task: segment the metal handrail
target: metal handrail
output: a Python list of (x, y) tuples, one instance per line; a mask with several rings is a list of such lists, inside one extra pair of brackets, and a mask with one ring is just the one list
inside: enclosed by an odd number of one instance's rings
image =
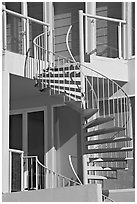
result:
[(60, 174), (55, 172), (55, 171), (52, 170), (42, 164), (38, 159), (37, 157), (37, 161), (39, 165), (40, 165), (45, 169), (49, 171), (62, 178), (74, 183), (78, 185), (80, 185), (80, 183), (71, 179)]
[[(83, 67), (89, 70), (98, 75), (100, 76), (98, 77), (102, 77), (103, 80), (103, 78), (106, 79), (114, 85), (112, 86), (116, 86), (117, 87), (117, 91), (121, 90), (120, 91), (124, 94), (124, 97), (126, 97), (128, 110), (126, 111), (129, 111), (129, 107), (131, 107), (131, 104), (130, 99), (127, 94), (121, 87), (120, 85), (113, 80), (108, 78), (108, 77), (101, 73), (95, 70), (90, 67), (89, 67), (82, 63), (77, 62), (73, 60), (67, 58), (61, 55), (59, 55), (51, 51), (47, 50), (45, 50), (46, 49), (38, 44), (38, 42), (40, 41), (36, 40), (45, 35), (45, 33), (44, 33), (43, 33), (39, 35), (33, 40), (35, 41), (33, 41), (35, 46), (37, 46), (40, 50), (40, 48), (44, 50), (45, 53), (46, 52), (53, 55), (54, 56), (56, 56), (68, 61), (68, 62), (79, 66), (80, 67)], [(127, 124), (127, 123), (129, 120), (129, 114), (128, 117), (126, 120), (125, 124)], [(96, 96), (95, 91), (92, 92), (94, 93), (96, 97), (95, 97), (97, 101), (97, 94)], [(81, 70), (81, 68), (80, 69), (81, 73), (85, 76), (85, 75)], [(90, 85), (93, 91), (93, 88), (90, 82)], [(123, 126), (124, 128), (124, 123)]]
[(5, 11), (5, 12), (13, 15), (17, 17), (32, 21), (39, 24), (49, 27), (50, 25), (51, 24), (47, 23), (44, 22), (31, 17), (27, 16), (21, 14), (10, 10), (5, 8), (5, 7), (6, 6), (2, 7), (2, 12)]
[[(33, 172), (34, 176), (35, 175), (36, 179), (36, 183), (35, 185), (37, 186), (33, 187), (35, 186), (31, 186), (31, 188), (34, 188), (38, 189), (38, 184), (39, 186), (38, 181), (38, 175), (39, 175), (38, 171), (37, 167), (38, 169), (38, 165), (48, 172), (55, 176), (57, 177), (55, 178), (60, 178), (61, 180), (59, 181), (63, 180), (66, 181), (70, 183), (73, 183), (75, 185), (81, 185), (81, 183), (73, 180), (56, 172), (52, 170), (44, 165), (39, 161), (38, 156), (23, 156), (24, 159), (28, 159), (28, 162), (30, 158), (31, 165), (33, 163), (33, 159), (35, 159), (36, 170), (35, 170), (36, 172), (35, 173)], [(54, 178), (52, 180), (52, 185), (53, 187)], [(33, 176), (33, 175), (31, 175), (32, 178)], [(27, 162), (26, 164), (28, 165)], [(63, 187), (65, 187), (64, 185)], [(44, 180), (43, 181), (44, 183)]]

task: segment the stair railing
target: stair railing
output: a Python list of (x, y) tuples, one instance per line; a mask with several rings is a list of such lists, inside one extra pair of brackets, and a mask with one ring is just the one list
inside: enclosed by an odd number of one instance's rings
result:
[[(113, 122), (110, 122), (109, 126), (117, 126), (123, 128), (123, 131), (119, 131), (119, 132), (115, 134), (110, 136), (114, 137), (119, 136), (125, 136), (130, 137), (130, 127), (131, 121), (130, 117), (131, 113), (131, 105), (129, 97), (126, 93), (117, 82), (109, 78), (95, 70), (87, 66), (83, 63), (78, 63), (71, 60), (55, 53), (45, 48), (45, 32), (34, 39), (34, 46), (36, 63), (36, 80), (39, 80), (42, 85), (42, 89), (49, 87), (51, 94), (59, 94), (63, 93), (65, 100), (70, 100), (81, 101), (82, 97), (87, 103), (86, 107), (91, 108), (99, 108), (99, 116), (105, 117), (108, 116), (114, 116)], [(80, 74), (84, 75), (85, 82), (85, 86), (87, 86), (85, 94), (81, 92), (82, 88), (80, 82)], [(130, 141), (128, 142), (123, 142), (123, 145), (130, 146)], [(108, 144), (108, 147), (112, 147), (117, 144)], [(49, 60), (49, 58), (52, 58), (52, 65)], [(76, 77), (77, 73), (79, 77)], [(77, 83), (79, 78), (79, 84)]]
[(80, 185), (80, 183), (76, 181), (59, 174), (45, 166), (39, 161), (37, 156), (25, 156), (23, 157), (24, 161), (24, 190), (34, 190), (43, 189), (54, 188), (70, 186)]
[[(85, 76), (86, 80), (85, 84), (86, 88), (86, 98), (88, 102), (86, 107), (97, 108), (100, 110), (102, 105), (103, 108), (102, 113), (100, 111), (99, 115), (104, 115), (102, 116), (110, 115), (108, 116), (113, 115), (115, 116), (114, 121), (114, 125), (120, 126), (124, 128), (125, 128), (125, 135), (131, 137), (130, 135), (132, 132), (132, 125), (131, 120), (132, 122), (131, 116), (132, 114), (131, 109), (131, 105), (130, 100), (128, 96), (124, 90), (122, 89), (120, 85), (113, 80), (87, 66), (83, 64), (79, 63), (80, 67), (85, 68), (85, 72), (88, 72), (88, 74), (84, 73), (84, 71), (81, 71), (81, 74)], [(70, 25), (70, 26), (67, 33), (66, 39), (66, 43), (68, 51), (72, 59), (76, 62), (69, 47), (68, 39), (72, 25)], [(113, 19), (109, 19), (109, 18), (105, 20), (109, 20), (114, 21), (121, 23), (121, 20)], [(102, 19), (102, 17), (98, 16), (94, 16), (98, 19)], [(86, 14), (83, 14), (80, 10), (80, 15), (86, 16)], [(90, 91), (89, 92), (87, 87), (89, 84), (91, 92)], [(114, 139), (117, 135), (117, 133), (112, 136)], [(122, 21), (123, 24), (126, 21)], [(131, 124), (130, 126), (129, 128), (129, 124)], [(99, 146), (98, 144), (96, 148)], [(113, 47), (108, 47), (111, 48)]]

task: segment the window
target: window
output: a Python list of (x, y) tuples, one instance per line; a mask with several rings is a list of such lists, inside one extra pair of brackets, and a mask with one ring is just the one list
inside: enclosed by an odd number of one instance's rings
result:
[[(23, 27), (23, 23), (21, 19), (22, 18), (19, 18), (10, 14), (7, 14), (7, 50), (9, 50), (9, 51), (21, 54), (23, 53), (23, 37), (22, 33)], [(21, 3), (19, 2), (6, 2), (5, 4), (6, 8), (15, 12), (20, 13), (21, 13)]]
[[(43, 21), (43, 3), (41, 2), (37, 3), (39, 2), (29, 2), (28, 5), (28, 16), (34, 18), (38, 20)], [(29, 22), (29, 46), (31, 50), (31, 56), (35, 55), (33, 53), (33, 41), (35, 37), (42, 33), (43, 33), (43, 26), (37, 23), (31, 22)]]

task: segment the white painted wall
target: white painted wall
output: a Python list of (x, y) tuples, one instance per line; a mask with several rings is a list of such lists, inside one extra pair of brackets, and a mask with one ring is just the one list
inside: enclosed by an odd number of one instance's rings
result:
[(95, 70), (103, 74), (109, 78), (111, 79), (123, 81), (128, 81), (128, 62), (129, 61), (116, 58), (111, 58), (101, 57), (93, 55), (92, 58), (91, 63), (85, 63), (86, 66), (90, 67)]
[(101, 184), (90, 184), (88, 185), (84, 185), (69, 187), (61, 188), (47, 189), (35, 191), (18, 192), (14, 193), (8, 194), (3, 195), (3, 199), (2, 197), (3, 202), (101, 202), (102, 200)]

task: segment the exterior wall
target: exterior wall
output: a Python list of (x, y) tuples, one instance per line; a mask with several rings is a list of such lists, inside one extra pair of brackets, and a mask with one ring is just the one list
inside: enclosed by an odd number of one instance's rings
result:
[(128, 81), (128, 61), (120, 59), (112, 59), (104, 57), (94, 56), (92, 56), (91, 63), (85, 63), (86, 66), (87, 64), (87, 66), (92, 68), (92, 69), (97, 71), (111, 79), (123, 81)]
[[(11, 87), (10, 97), (11, 99), (10, 104), (10, 108), (11, 112), (22, 112), (26, 111), (28, 112), (34, 109), (34, 111), (39, 110), (39, 106), (40, 107), (46, 108), (46, 117), (47, 119), (44, 124), (45, 128), (44, 138), (45, 160), (45, 164), (50, 168), (67, 177), (72, 178), (76, 180), (68, 162), (68, 155), (70, 154), (74, 155), (79, 158), (75, 158), (74, 162), (77, 170), (77, 165), (81, 166), (80, 157), (80, 147), (81, 149), (80, 140), (81, 140), (80, 135), (80, 115), (68, 107), (64, 106), (63, 97), (48, 96), (50, 95), (45, 92), (40, 93), (34, 85), (34, 81), (26, 78), (11, 75), (11, 83), (10, 87)], [(54, 108), (58, 110), (54, 115), (53, 108), (57, 106), (61, 106), (58, 108)], [(81, 170), (78, 171), (82, 174)], [(55, 131), (53, 129), (55, 125)], [(57, 128), (58, 132), (56, 130)], [(78, 168), (81, 169), (83, 168)]]
[(109, 197), (115, 201), (116, 202), (135, 202), (135, 189), (119, 189), (117, 190), (109, 190)]
[(81, 131), (80, 133), (81, 127), (81, 121), (80, 114), (70, 108), (66, 106), (62, 107), (59, 107), (55, 108), (54, 117), (54, 137), (56, 145), (55, 146), (56, 152), (57, 172), (58, 172), (74, 180), (76, 180), (76, 178), (74, 174), (72, 174), (72, 171), (69, 162), (68, 154), (72, 156), (72, 161), (75, 169), (78, 173), (80, 178), (82, 179), (82, 174), (81, 147)]
[(6, 51), (5, 56), (5, 64), (6, 70), (10, 73), (22, 76), (24, 76), (25, 59), (25, 56), (23, 55), (18, 54), (8, 51)]
[(78, 19), (79, 19), (78, 15), (78, 10), (84, 10), (84, 3), (77, 2), (55, 2), (54, 5), (54, 20), (55, 38), (55, 52), (63, 56), (70, 58), (69, 52), (68, 52), (66, 44), (66, 36), (70, 25), (72, 25), (71, 34), (70, 32), (69, 39), (69, 44), (72, 54), (76, 60), (79, 60), (79, 28)]
[[(119, 24), (110, 22), (103, 20), (96, 20), (96, 38), (97, 46), (96, 44), (97, 51), (97, 55), (99, 56), (114, 57), (118, 57), (118, 40), (117, 29), (118, 25)], [(122, 3), (120, 2), (97, 2), (96, 5), (96, 15), (113, 18), (120, 19), (122, 19)]]
[(20, 192), (9, 194), (4, 194), (2, 199), (4, 203), (5, 202), (100, 202), (102, 201), (101, 194), (102, 196), (101, 189), (101, 185), (91, 184), (90, 185), (86, 185), (70, 187), (60, 188), (44, 190), (34, 191), (24, 192)]

